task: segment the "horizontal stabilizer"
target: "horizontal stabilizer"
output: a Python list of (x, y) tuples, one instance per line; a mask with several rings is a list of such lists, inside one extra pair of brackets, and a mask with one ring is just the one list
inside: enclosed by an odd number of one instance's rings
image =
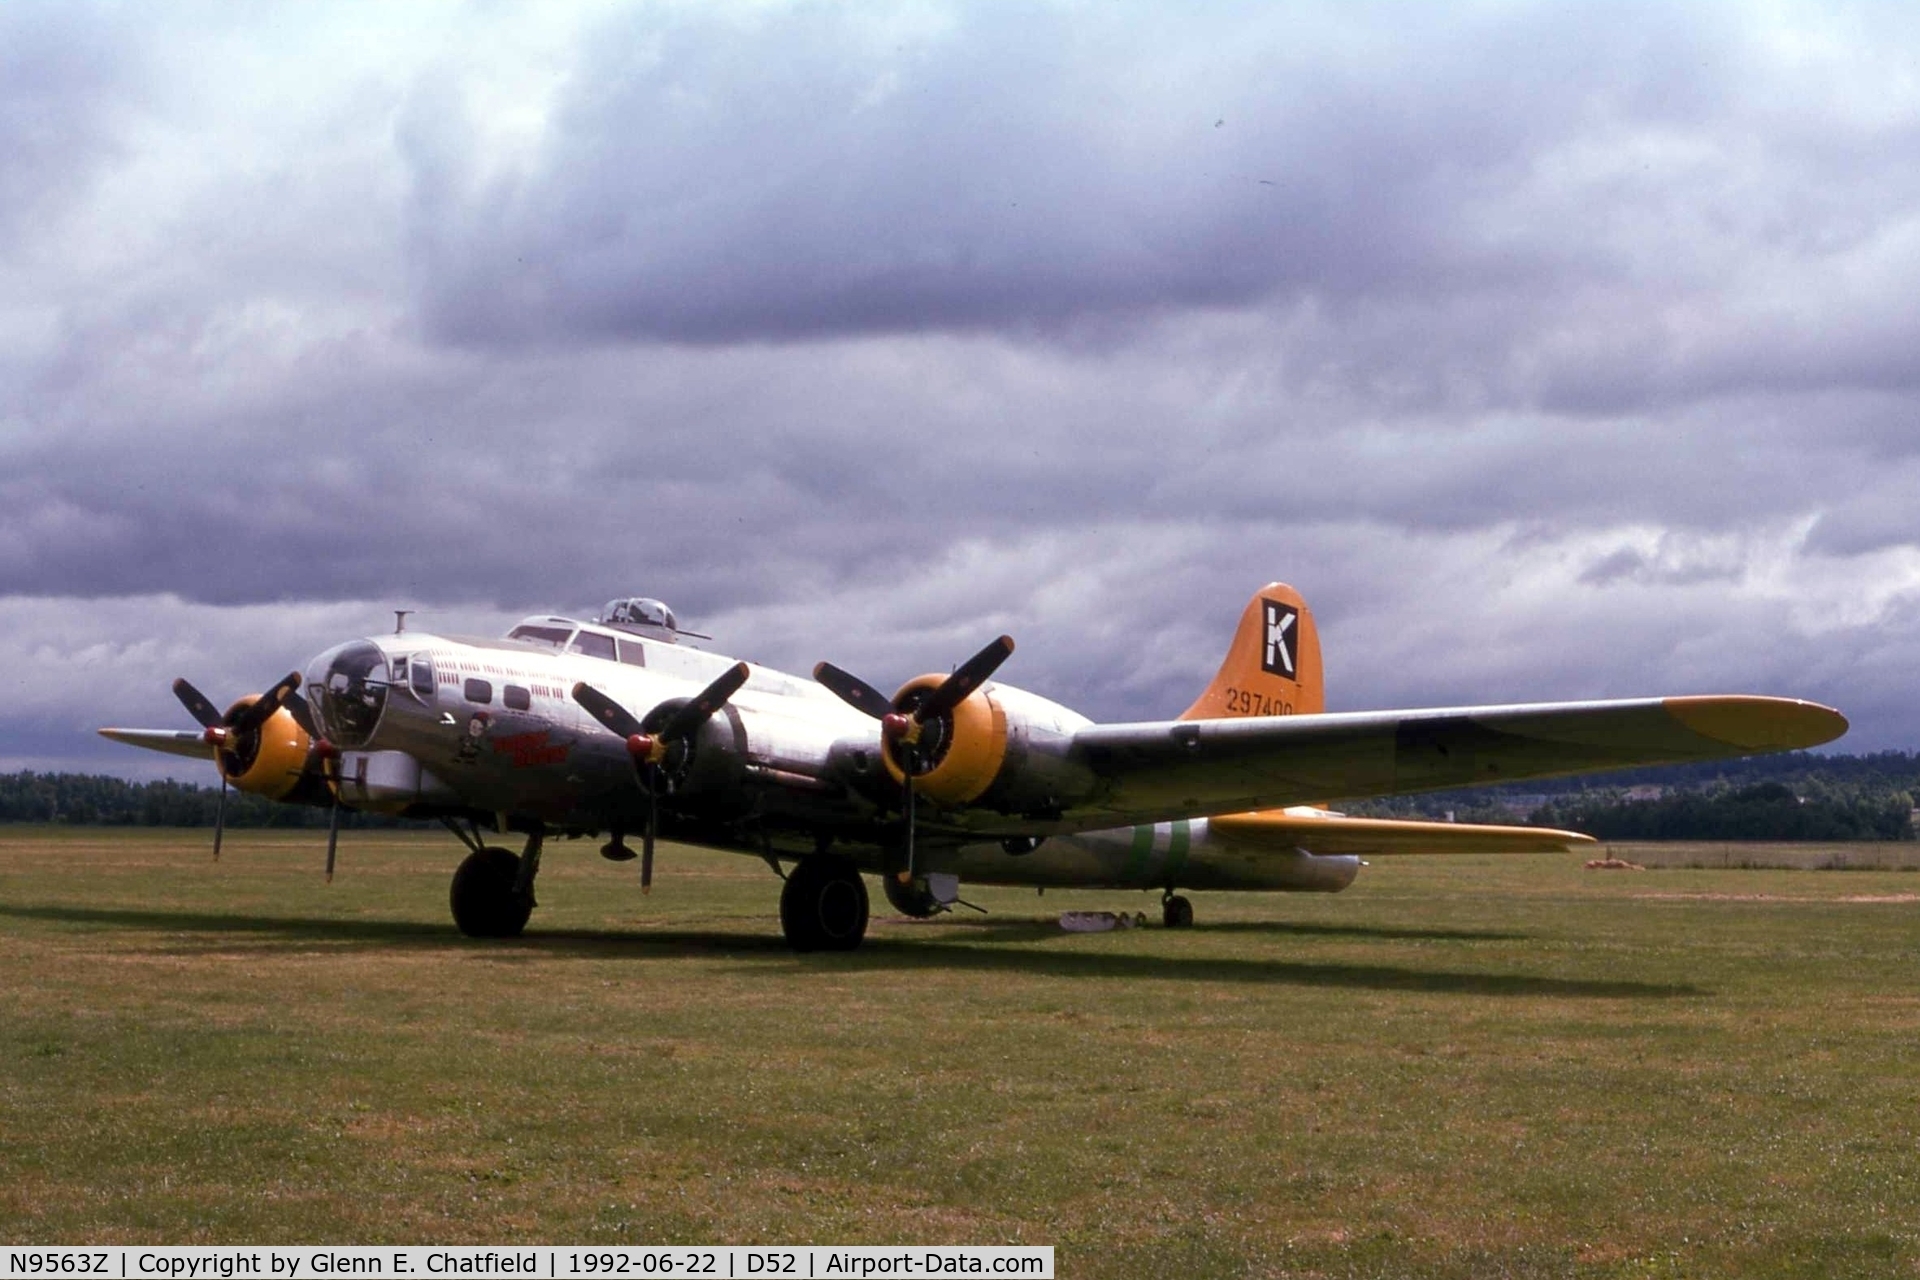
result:
[(207, 742), (200, 731), (115, 728), (102, 728), (98, 730), (101, 736), (126, 744), (160, 752), (212, 761), (217, 748)]

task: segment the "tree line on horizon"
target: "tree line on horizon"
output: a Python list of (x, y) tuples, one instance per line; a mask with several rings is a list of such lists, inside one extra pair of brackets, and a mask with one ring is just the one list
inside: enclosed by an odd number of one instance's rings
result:
[(1656, 798), (1636, 799), (1602, 793), (1580, 793), (1540, 806), (1528, 815), (1529, 824), (1578, 831), (1607, 841), (1904, 841), (1914, 839), (1911, 794), (1904, 792), (1869, 794), (1800, 794), (1782, 782), (1768, 781), (1741, 787), (1677, 791)]
[(1916, 839), (1912, 818), (1915, 796), (1920, 794), (1920, 752), (1888, 751), (1861, 755), (1829, 755), (1810, 752), (1631, 769), (1386, 798), (1335, 807), (1358, 814), (1500, 824), (1520, 822), (1581, 832), (1603, 840), (1883, 841)]
[[(44, 823), (83, 826), (213, 827), (219, 802), (219, 788), (170, 780), (135, 782), (108, 775), (22, 772), (0, 775), (0, 823)], [(226, 798), (226, 826), (237, 828), (325, 828), (330, 820), (327, 808), (276, 803), (260, 796), (230, 789)], [(347, 809), (341, 813), (341, 825), (350, 828), (409, 826), (418, 824), (386, 816)]]
[[(1354, 802), (1337, 807), (1361, 815), (1456, 819), (1461, 822), (1528, 823), (1584, 832), (1606, 840), (1912, 840), (1914, 796), (1920, 795), (1920, 753), (1892, 751), (1855, 756), (1799, 752), (1751, 759), (1637, 768), (1581, 777), (1552, 779)], [(168, 780), (136, 782), (109, 775), (25, 771), (0, 775), (0, 823), (45, 823), (94, 826), (211, 827), (218, 807), (218, 787)], [(253, 794), (229, 791), (226, 824), (238, 828), (325, 828), (329, 814), (324, 808), (278, 804)], [(346, 810), (341, 821), (347, 827), (412, 826), (408, 820)], [(1628, 794), (1658, 788), (1658, 795)]]

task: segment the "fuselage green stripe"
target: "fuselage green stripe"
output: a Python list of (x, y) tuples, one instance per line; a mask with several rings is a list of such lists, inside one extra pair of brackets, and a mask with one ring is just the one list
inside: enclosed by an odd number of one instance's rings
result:
[(1154, 840), (1155, 830), (1153, 824), (1135, 826), (1124, 875), (1127, 881), (1144, 879)]
[(1165, 870), (1165, 880), (1169, 886), (1173, 886), (1184, 867), (1191, 844), (1191, 822), (1187, 818), (1172, 822), (1167, 864)]

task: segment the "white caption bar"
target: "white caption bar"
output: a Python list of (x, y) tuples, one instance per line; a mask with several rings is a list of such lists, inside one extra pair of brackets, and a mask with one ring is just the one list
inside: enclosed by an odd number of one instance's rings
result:
[(523, 1247), (421, 1246), (262, 1247), (258, 1246), (37, 1247), (0, 1245), (0, 1280), (31, 1277), (106, 1277), (115, 1280), (235, 1280), (242, 1277), (269, 1280), (314, 1280), (321, 1277), (435, 1278), (506, 1277), (516, 1280), (646, 1280), (651, 1277), (694, 1277), (709, 1280), (776, 1280), (784, 1276), (812, 1280), (871, 1280), (878, 1277), (994, 1276), (1054, 1280), (1053, 1246), (843, 1246), (687, 1247), (527, 1246)]

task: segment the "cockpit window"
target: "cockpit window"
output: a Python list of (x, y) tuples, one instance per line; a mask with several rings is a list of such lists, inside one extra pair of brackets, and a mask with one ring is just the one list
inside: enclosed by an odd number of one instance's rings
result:
[(328, 656), (322, 679), (317, 682), (316, 710), (326, 734), (336, 746), (353, 748), (365, 745), (373, 735), (385, 706), (389, 688), (387, 662), (380, 648), (367, 640), (345, 644)]
[(526, 640), (558, 647), (564, 647), (572, 633), (570, 628), (529, 624), (523, 624), (512, 629), (506, 638), (516, 640)]
[(612, 660), (616, 658), (615, 640), (611, 637), (581, 630), (570, 646), (570, 650), (587, 656)]

